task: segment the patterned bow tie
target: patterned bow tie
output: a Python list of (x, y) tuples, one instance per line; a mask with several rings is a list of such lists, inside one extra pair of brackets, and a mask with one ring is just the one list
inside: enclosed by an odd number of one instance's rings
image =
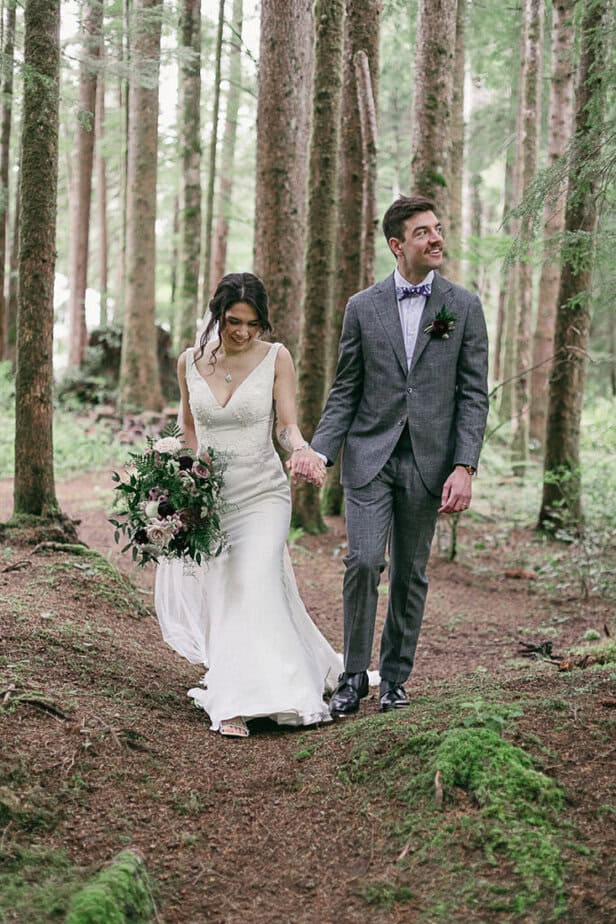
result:
[(426, 284), (414, 285), (402, 287), (398, 286), (397, 285), (396, 290), (398, 301), (406, 298), (419, 297), (417, 296), (429, 297), (431, 293), (431, 283)]

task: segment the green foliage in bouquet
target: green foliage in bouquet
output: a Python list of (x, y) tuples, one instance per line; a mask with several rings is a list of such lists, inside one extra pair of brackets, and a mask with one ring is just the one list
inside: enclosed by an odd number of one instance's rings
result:
[(181, 443), (179, 428), (172, 426), (165, 429), (158, 440), (149, 439), (144, 453), (129, 453), (128, 480), (123, 481), (117, 471), (112, 474), (117, 499), (115, 516), (108, 519), (116, 527), (115, 540), (119, 543), (121, 534), (125, 534), (129, 541), (122, 551), (132, 550), (133, 559), (141, 565), (164, 558), (192, 559), (198, 564), (219, 554), (225, 546), (225, 538), (221, 525), (221, 518), (224, 508), (221, 496), (223, 464), (211, 447), (198, 457)]

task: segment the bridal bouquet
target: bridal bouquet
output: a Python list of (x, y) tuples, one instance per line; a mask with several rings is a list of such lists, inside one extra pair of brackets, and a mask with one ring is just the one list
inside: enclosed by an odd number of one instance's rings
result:
[(116, 527), (115, 540), (119, 543), (121, 533), (129, 538), (122, 551), (132, 550), (133, 559), (141, 565), (164, 558), (192, 559), (198, 564), (219, 554), (226, 544), (221, 525), (223, 506), (221, 496), (223, 466), (211, 447), (198, 457), (178, 439), (179, 429), (173, 428), (156, 441), (149, 438), (147, 448), (141, 454), (131, 453), (127, 480), (123, 481), (117, 472), (112, 473), (117, 501), (111, 523)]

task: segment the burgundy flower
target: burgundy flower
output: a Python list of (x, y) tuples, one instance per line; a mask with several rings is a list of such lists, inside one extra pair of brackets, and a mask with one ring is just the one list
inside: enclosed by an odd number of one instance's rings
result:
[(159, 517), (165, 518), (170, 516), (176, 512), (176, 508), (171, 502), (167, 501), (159, 502), (158, 509), (158, 513)]
[(133, 538), (136, 544), (146, 544), (148, 541), (148, 537), (145, 529), (141, 528), (137, 530)]
[(193, 465), (193, 458), (187, 455), (181, 455), (178, 459), (180, 470), (187, 470), (191, 469)]

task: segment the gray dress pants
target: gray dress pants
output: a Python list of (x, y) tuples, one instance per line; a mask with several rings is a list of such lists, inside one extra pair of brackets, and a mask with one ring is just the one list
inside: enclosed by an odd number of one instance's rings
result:
[(426, 569), (440, 501), (425, 488), (416, 466), (407, 430), (385, 466), (373, 480), (359, 489), (345, 488), (346, 521), (348, 538), (348, 550), (343, 587), (345, 670), (351, 674), (366, 670), (370, 664), (380, 577), (386, 566), (385, 558), (388, 542), (390, 559), (388, 611), (382, 636), (379, 667), (382, 680), (402, 684), (411, 672), (423, 616), (428, 584)]

